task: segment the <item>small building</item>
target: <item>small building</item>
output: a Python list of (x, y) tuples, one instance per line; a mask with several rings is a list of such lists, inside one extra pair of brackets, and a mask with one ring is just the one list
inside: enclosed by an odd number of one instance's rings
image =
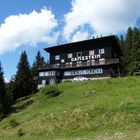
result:
[(108, 36), (106, 37), (96, 38), (88, 40), (65, 44), (43, 49), (48, 53), (49, 53), (49, 61), (50, 61), (48, 66), (44, 68), (40, 68), (39, 71), (39, 76), (38, 80), (39, 84), (39, 88), (46, 84), (52, 84), (61, 82), (65, 80), (71, 80), (75, 77), (77, 76), (81, 76), (86, 77), (91, 79), (102, 78), (111, 77), (115, 77), (120, 75), (120, 63), (119, 58), (121, 55), (121, 50), (117, 40), (115, 36)]

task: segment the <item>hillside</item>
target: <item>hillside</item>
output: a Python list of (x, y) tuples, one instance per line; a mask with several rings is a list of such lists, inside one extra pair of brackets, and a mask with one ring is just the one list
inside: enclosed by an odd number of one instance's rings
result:
[(68, 83), (59, 84), (58, 88), (64, 92), (59, 97), (53, 97), (49, 98), (45, 95), (46, 89), (44, 89), (38, 93), (34, 95), (18, 100), (16, 104), (12, 106), (12, 113), (0, 122), (0, 140), (16, 140), (20, 139), (31, 140), (47, 140), (51, 139), (62, 140), (100, 140), (140, 140), (140, 77), (128, 77), (126, 78), (118, 78), (114, 79), (112, 78), (104, 80), (92, 81), (74, 83), (66, 82)]

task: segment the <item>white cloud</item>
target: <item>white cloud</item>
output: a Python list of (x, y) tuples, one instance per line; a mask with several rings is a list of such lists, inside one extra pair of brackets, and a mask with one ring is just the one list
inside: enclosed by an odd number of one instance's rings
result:
[(0, 25), (0, 54), (1, 54), (8, 51), (12, 51), (21, 46), (24, 45), (36, 46), (38, 43), (42, 43), (53, 44), (57, 41), (59, 33), (54, 31), (54, 30), (58, 25), (56, 20), (55, 17), (51, 11), (45, 8), (38, 12), (34, 11), (28, 14), (26, 14), (12, 15), (6, 18), (3, 24)]
[(72, 37), (72, 42), (80, 41), (88, 39), (89, 35), (88, 36), (88, 32), (81, 31), (77, 31)]
[(94, 32), (95, 35), (101, 35), (101, 34), (105, 35), (114, 34), (121, 31), (126, 31), (127, 28), (135, 23), (137, 19), (140, 15), (140, 1), (138, 0), (72, 0), (72, 7), (70, 12), (65, 15), (64, 14), (65, 22), (65, 26), (63, 32), (64, 35), (67, 40), (68, 40), (74, 35), (72, 34), (80, 28), (81, 31), (81, 28), (85, 28), (84, 25), (87, 24), (89, 25)]

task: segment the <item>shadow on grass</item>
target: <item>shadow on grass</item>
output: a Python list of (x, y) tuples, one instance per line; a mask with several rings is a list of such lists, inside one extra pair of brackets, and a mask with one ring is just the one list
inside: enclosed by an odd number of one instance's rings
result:
[(22, 98), (18, 100), (16, 104), (11, 107), (11, 111), (10, 114), (15, 113), (17, 113), (25, 109), (31, 105), (34, 101), (32, 99), (28, 99), (31, 97), (29, 96)]

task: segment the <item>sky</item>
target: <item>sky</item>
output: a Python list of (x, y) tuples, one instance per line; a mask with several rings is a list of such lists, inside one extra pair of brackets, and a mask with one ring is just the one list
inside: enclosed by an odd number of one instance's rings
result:
[(49, 47), (59, 44), (69, 43), (72, 42), (89, 39), (93, 37), (99, 36), (116, 35), (125, 34), (129, 26), (136, 27), (140, 28), (140, 0), (77, 0), (16, 0), (0, 0), (0, 60), (2, 64), (3, 69), (6, 82), (9, 81), (11, 77), (15, 74), (17, 70), (17, 66), (22, 51), (26, 51), (28, 56), (28, 60), (31, 66), (37, 52), (39, 50), (46, 60), (48, 60), (48, 54), (42, 49)]

